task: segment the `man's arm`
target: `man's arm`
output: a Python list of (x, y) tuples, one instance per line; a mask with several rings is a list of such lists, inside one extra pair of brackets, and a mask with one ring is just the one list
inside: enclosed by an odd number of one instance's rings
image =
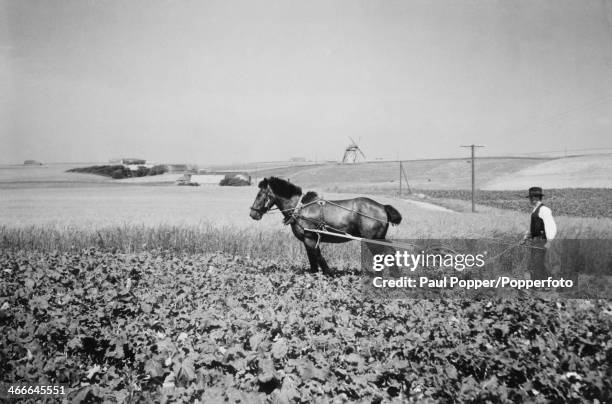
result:
[(549, 241), (554, 239), (556, 235), (557, 231), (557, 227), (551, 212), (550, 208), (546, 207), (547, 206), (542, 206), (539, 211), (539, 216), (544, 222), (545, 232), (547, 240)]

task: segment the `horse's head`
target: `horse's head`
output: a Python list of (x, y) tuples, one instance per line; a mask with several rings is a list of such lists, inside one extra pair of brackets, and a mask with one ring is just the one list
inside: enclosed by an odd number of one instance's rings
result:
[(250, 209), (250, 215), (252, 219), (256, 220), (260, 220), (265, 213), (274, 205), (275, 201), (275, 196), (269, 186), (267, 178), (264, 178), (259, 184), (259, 190), (252, 205)]

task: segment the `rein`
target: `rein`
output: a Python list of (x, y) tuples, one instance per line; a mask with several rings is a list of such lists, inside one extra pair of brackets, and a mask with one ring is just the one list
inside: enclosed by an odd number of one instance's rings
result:
[[(280, 209), (276, 206), (268, 208), (265, 207), (259, 208), (250, 207), (261, 214), (268, 212), (275, 213), (280, 213), (293, 212), (284, 220), (284, 224), (287, 225), (299, 219), (313, 224), (318, 228), (314, 229), (305, 227), (296, 222), (295, 224), (302, 228), (303, 232), (309, 232), (317, 234), (317, 248), (321, 240), (321, 235), (326, 235), (364, 242), (394, 247), (416, 247), (410, 244), (369, 239), (353, 236), (343, 231), (325, 223), (323, 213), (323, 205), (328, 204), (357, 214), (379, 222), (387, 224), (389, 220), (382, 220), (321, 198), (302, 204), (303, 194), (294, 208)], [(496, 260), (511, 250), (517, 247), (521, 247), (531, 249), (545, 249), (540, 247), (525, 245), (521, 244), (521, 242), (513, 243), (504, 242), (498, 239), (493, 240), (509, 246), (500, 253), (487, 259), (488, 262)], [(321, 205), (320, 215), (318, 220), (305, 217), (300, 214), (302, 208), (309, 206), (315, 204)], [(269, 200), (270, 193), (266, 192), (267, 204)]]

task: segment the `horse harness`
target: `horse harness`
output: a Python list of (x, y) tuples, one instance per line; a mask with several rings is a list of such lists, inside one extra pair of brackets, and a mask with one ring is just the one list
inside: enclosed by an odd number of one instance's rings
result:
[[(299, 224), (298, 219), (300, 219), (315, 224), (317, 230), (321, 230), (330, 233), (338, 233), (338, 237), (344, 237), (346, 233), (325, 223), (323, 206), (328, 203), (338, 207), (358, 214), (383, 223), (390, 223), (376, 218), (321, 198), (302, 204), (303, 195), (299, 198), (297, 205), (293, 208), (281, 210), (277, 208), (266, 208), (266, 204), (273, 201), (269, 192), (266, 195), (266, 201), (263, 208), (254, 208), (252, 205), (251, 209), (261, 213), (268, 211), (278, 210), (278, 213), (291, 212), (289, 216), (283, 219), (283, 225), (296, 224), (305, 233), (307, 229), (303, 226)], [(318, 220), (305, 217), (301, 214), (302, 208), (318, 203), (320, 207)], [(521, 243), (507, 243), (510, 247), (495, 256), (488, 259), (488, 261), (495, 260), (512, 249), (519, 246)], [(321, 233), (315, 232), (317, 235), (317, 241), (316, 246), (318, 249), (321, 239)], [(543, 249), (542, 247), (523, 246), (528, 248)], [(394, 247), (399, 244), (393, 243)], [(371, 242), (376, 240), (368, 240)], [(332, 231), (328, 232), (330, 228)]]
[[(280, 213), (291, 211), (290, 215), (283, 219), (283, 225), (289, 225), (294, 224), (301, 228), (303, 232), (308, 230), (297, 221), (300, 219), (313, 224), (314, 224), (316, 230), (330, 231), (341, 235), (345, 234), (345, 232), (326, 223), (324, 213), (324, 205), (329, 204), (337, 207), (357, 214), (385, 224), (390, 223), (386, 220), (382, 220), (335, 203), (319, 197), (315, 200), (306, 203), (302, 203), (302, 195), (293, 209), (277, 210)], [(301, 214), (303, 208), (315, 204), (320, 205), (318, 219), (308, 218)], [(316, 246), (318, 247), (321, 240), (321, 233), (317, 233), (317, 242)]]
[[(301, 196), (295, 208), (293, 208), (291, 214), (283, 220), (283, 224), (286, 225), (295, 224), (303, 228), (297, 221), (300, 219), (313, 223), (315, 223), (317, 229), (325, 230), (326, 224), (324, 218), (324, 214), (323, 207), (327, 201), (323, 199), (319, 198), (313, 201), (303, 204), (302, 202), (302, 198)], [(306, 217), (301, 214), (302, 209), (313, 204), (317, 204), (320, 206), (319, 213), (319, 217), (318, 221)]]

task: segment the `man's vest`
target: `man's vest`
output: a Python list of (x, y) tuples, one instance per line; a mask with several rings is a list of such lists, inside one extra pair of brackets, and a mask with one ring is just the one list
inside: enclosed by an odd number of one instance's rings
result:
[(532, 237), (536, 237), (546, 239), (546, 236), (544, 222), (539, 216), (539, 212), (541, 207), (545, 205), (541, 204), (532, 212), (531, 217), (530, 232)]

